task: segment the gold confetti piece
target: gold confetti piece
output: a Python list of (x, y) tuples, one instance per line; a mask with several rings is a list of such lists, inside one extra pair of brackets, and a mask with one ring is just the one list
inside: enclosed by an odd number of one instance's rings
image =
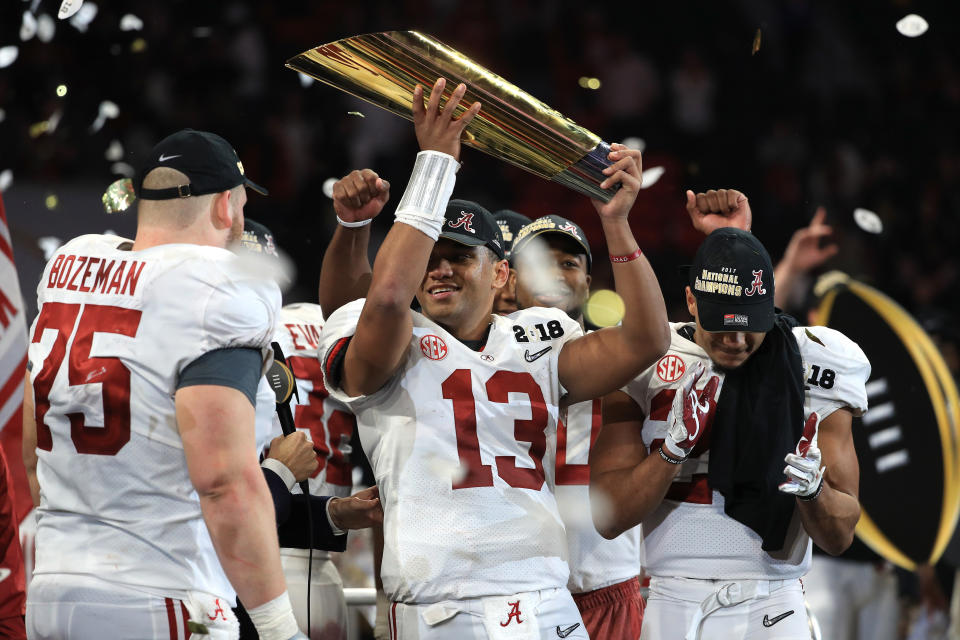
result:
[(67, 86), (62, 84), (58, 85), (56, 89), (56, 93), (58, 97), (64, 97), (67, 93)]
[(135, 199), (135, 194), (131, 178), (122, 178), (110, 184), (102, 197), (105, 212), (109, 214), (122, 212), (131, 207)]
[(59, 203), (58, 197), (54, 194), (48, 194), (45, 199), (45, 205), (49, 210), (53, 210), (57, 208)]
[(141, 38), (136, 38), (131, 44), (131, 51), (134, 53), (141, 53), (147, 49), (147, 43), (145, 39)]
[(347, 115), (359, 116), (357, 117), (365, 118), (364, 114), (358, 111), (350, 111), (346, 113), (348, 114)]
[(762, 40), (761, 28), (757, 28), (753, 41), (751, 55), (755, 55), (759, 50), (761, 46), (761, 38)]
[(32, 138), (36, 138), (43, 134), (47, 132), (49, 128), (49, 121), (41, 121), (43, 122), (38, 122), (31, 125), (28, 130), (29, 136)]

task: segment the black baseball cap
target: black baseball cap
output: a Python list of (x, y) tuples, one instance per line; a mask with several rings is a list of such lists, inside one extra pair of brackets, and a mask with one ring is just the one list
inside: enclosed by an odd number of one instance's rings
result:
[(698, 248), (689, 273), (689, 283), (696, 302), (700, 325), (708, 332), (768, 332), (773, 328), (775, 318), (773, 264), (765, 248), (751, 233), (736, 228), (720, 228), (711, 233)]
[(586, 255), (588, 274), (592, 266), (592, 258), (590, 248), (585, 235), (581, 227), (568, 219), (557, 215), (548, 215), (539, 218), (524, 227), (519, 231), (513, 244), (512, 255), (516, 255), (535, 238), (544, 234), (559, 234), (571, 238), (581, 247)]
[(251, 252), (278, 258), (279, 256), (273, 234), (268, 227), (256, 221), (249, 218), (245, 218), (244, 225), (244, 229), (239, 242), (241, 249)]
[(495, 220), (500, 229), (505, 251), (505, 255), (509, 259), (511, 255), (514, 242), (519, 231), (522, 227), (532, 222), (530, 218), (517, 212), (507, 209), (503, 209), (493, 214)]
[[(224, 138), (209, 132), (184, 129), (161, 140), (151, 151), (134, 182), (137, 197), (143, 200), (166, 200), (222, 192), (243, 184), (264, 195), (268, 195), (267, 190), (245, 177), (243, 166), (236, 152)], [(167, 167), (181, 172), (188, 176), (190, 183), (164, 189), (143, 189), (143, 180), (149, 172), (158, 167)]]
[(490, 212), (476, 202), (456, 199), (449, 201), (445, 213), (445, 219), (439, 238), (445, 238), (467, 246), (487, 246), (501, 259), (506, 258), (500, 229)]

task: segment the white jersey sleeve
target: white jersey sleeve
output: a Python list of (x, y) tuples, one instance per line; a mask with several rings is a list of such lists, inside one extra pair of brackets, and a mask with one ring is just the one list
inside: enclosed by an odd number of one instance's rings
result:
[(867, 398), (865, 385), (870, 375), (871, 367), (866, 356), (857, 344), (838, 331), (826, 327), (816, 326), (812, 327), (797, 327), (793, 329), (802, 357), (806, 390), (806, 414), (816, 411), (821, 421), (840, 408), (847, 408), (856, 416), (861, 416), (867, 409)]

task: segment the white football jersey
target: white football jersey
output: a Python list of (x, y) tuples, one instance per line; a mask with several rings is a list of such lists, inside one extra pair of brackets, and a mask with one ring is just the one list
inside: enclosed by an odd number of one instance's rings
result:
[(598, 533), (592, 520), (589, 489), (589, 460), (590, 452), (602, 425), (601, 399), (573, 404), (562, 411), (557, 436), (556, 463), (556, 495), (561, 517), (565, 525), (570, 573), (568, 588), (573, 593), (583, 593), (628, 580), (639, 575), (640, 526), (629, 529), (613, 540), (607, 540)]
[[(782, 579), (799, 578), (809, 570), (811, 543), (795, 512), (783, 549), (772, 554), (762, 550), (760, 536), (750, 528), (725, 514), (723, 496), (708, 485), (709, 439), (714, 413), (710, 412), (704, 427), (705, 431), (688, 461), (684, 462), (661, 504), (642, 523), (642, 563), (647, 573), (658, 576), (706, 579), (738, 578), (747, 579)], [(865, 384), (870, 372), (869, 362), (858, 345), (837, 331), (824, 327), (796, 327), (793, 331), (801, 353), (807, 390), (804, 405), (805, 417), (816, 411), (822, 421), (839, 408), (846, 408), (860, 416), (867, 408)], [(685, 372), (699, 361), (710, 367), (709, 357), (696, 343), (678, 334), (684, 323), (671, 324), (671, 347), (664, 356), (623, 389), (638, 403), (645, 417), (642, 430), (644, 444), (652, 455), (666, 436), (666, 420), (676, 391)], [(708, 370), (696, 386), (702, 391), (712, 374), (722, 378), (717, 398), (722, 392), (723, 372)]]
[(231, 252), (218, 248), (184, 244), (163, 245), (135, 252), (117, 248), (129, 241), (114, 236), (86, 234), (59, 248), (46, 266), (38, 289), (39, 314), (32, 326), (29, 358), (37, 421), (38, 476), (41, 492), (36, 539), (36, 574), (88, 574), (168, 597), (181, 597), (187, 589), (203, 591), (232, 600), (235, 595), (219, 563), (189, 477), (175, 415), (174, 396), (182, 370), (204, 353), (221, 348), (250, 347), (267, 352), (281, 299), (276, 283), (240, 271)]
[[(297, 384), (297, 394), (290, 399), (297, 429), (305, 432), (317, 451), (318, 469), (309, 480), (312, 495), (348, 497), (352, 487), (352, 467), (347, 457), (350, 453), (350, 440), (356, 425), (356, 418), (344, 404), (330, 397), (324, 386), (322, 370), (317, 351), (324, 322), (320, 305), (305, 303), (297, 303), (285, 306), (281, 309), (274, 338), (280, 345)], [(274, 414), (275, 436), (283, 432)], [(294, 486), (293, 493), (301, 493), (300, 486)]]
[(505, 317), (492, 316), (489, 334), (483, 351), (473, 351), (421, 313), (412, 312), (413, 330), (409, 348), (397, 374), (373, 395), (349, 398), (331, 383), (328, 367), (355, 331), (364, 300), (358, 300), (333, 313), (324, 328), (320, 352), (328, 391), (355, 411), (361, 440), (376, 476), (385, 515), (385, 546), (381, 573), (386, 593), (392, 600), (408, 603), (425, 603), (566, 587), (568, 576), (565, 537), (554, 494), (553, 459), (560, 400), (564, 392), (558, 378), (558, 356), (565, 342), (583, 335), (581, 327), (559, 310), (540, 308), (523, 310)]

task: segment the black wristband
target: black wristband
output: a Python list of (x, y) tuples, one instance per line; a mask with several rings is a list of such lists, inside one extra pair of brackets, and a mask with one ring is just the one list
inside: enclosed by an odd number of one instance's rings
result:
[(663, 446), (662, 445), (658, 448), (658, 452), (661, 458), (670, 464), (677, 465), (681, 464), (686, 461), (686, 458), (679, 459), (673, 458), (666, 454), (663, 450)]
[(823, 489), (824, 482), (822, 478), (820, 483), (814, 493), (807, 496), (802, 496), (798, 495), (797, 498), (803, 501), (813, 501), (817, 499), (820, 495)]

